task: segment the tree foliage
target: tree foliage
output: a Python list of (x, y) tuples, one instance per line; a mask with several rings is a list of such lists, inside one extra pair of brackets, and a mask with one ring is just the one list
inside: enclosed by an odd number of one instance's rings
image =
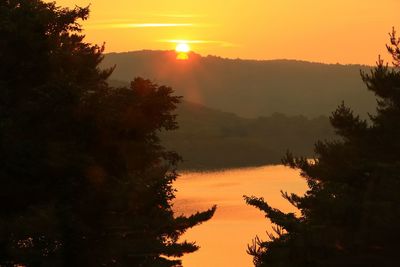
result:
[(400, 47), (400, 41), (393, 30), (388, 51), (393, 57), (393, 68), (389, 66), (379, 59), (375, 68), (369, 73), (362, 73), (362, 78), (367, 88), (377, 96), (376, 115), (370, 115), (370, 121), (363, 120), (342, 103), (330, 118), (331, 123), (340, 139), (332, 141), (318, 141), (315, 146), (315, 160), (310, 160), (303, 157), (295, 157), (289, 152), (283, 160), (283, 164), (300, 170), (309, 187), (304, 196), (283, 193), (283, 197), (300, 210), (301, 215), (286, 214), (269, 206), (262, 198), (246, 197), (247, 203), (256, 207), (265, 212), (267, 218), (277, 225), (269, 241), (254, 240), (248, 251), (254, 258), (255, 266), (398, 266), (397, 252), (399, 247), (400, 232), (397, 227), (400, 223), (400, 123)]
[(172, 183), (177, 177), (175, 166), (180, 157), (175, 153), (166, 150), (159, 144), (158, 131), (177, 129), (174, 111), (181, 98), (172, 95), (171, 87), (160, 86), (141, 78), (136, 78), (129, 87), (111, 88), (106, 81), (113, 69), (100, 70), (99, 65), (103, 58), (104, 47), (85, 43), (78, 20), (87, 20), (89, 8), (66, 9), (40, 0), (6, 0), (0, 2), (0, 212), (0, 266), (172, 266), (181, 265), (179, 259), (171, 259), (195, 251), (198, 247), (192, 242), (178, 242), (178, 238), (188, 229), (211, 218), (216, 208), (187, 217), (174, 215), (171, 202), (175, 196)]

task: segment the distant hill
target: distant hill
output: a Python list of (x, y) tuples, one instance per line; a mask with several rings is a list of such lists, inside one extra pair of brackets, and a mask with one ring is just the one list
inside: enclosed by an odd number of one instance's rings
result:
[(177, 131), (163, 133), (161, 137), (164, 145), (168, 148), (178, 152), (183, 157), (184, 161), (180, 166), (181, 169), (203, 170), (250, 166), (278, 163), (288, 149), (298, 155), (313, 156), (313, 144), (318, 140), (330, 139), (334, 137), (328, 118), (323, 116), (313, 119), (309, 119), (303, 116), (288, 116), (276, 113), (270, 116), (253, 119), (245, 119), (231, 113), (222, 112), (193, 103), (183, 102), (177, 109), (179, 127)]
[(224, 111), (235, 113), (243, 117), (254, 118), (260, 116), (268, 116), (276, 112), (291, 115), (297, 115), (301, 114), (310, 117), (316, 117), (320, 115), (329, 115), (342, 100), (363, 116), (368, 112), (373, 112), (375, 101), (373, 95), (366, 90), (361, 80), (359, 70), (368, 71), (369, 67), (357, 65), (324, 64), (287, 60), (269, 60), (265, 61), (232, 59), (228, 59), (212, 56), (203, 57), (192, 52), (189, 61), (177, 61), (174, 51), (136, 51), (136, 52), (118, 53), (107, 54), (103, 63), (103, 67), (116, 65), (117, 67), (111, 78), (123, 82), (127, 82), (138, 76), (148, 78), (158, 83), (172, 86), (177, 95), (182, 95), (189, 101), (203, 104), (209, 107)]
[[(166, 148), (178, 152), (183, 158), (183, 162), (179, 164), (180, 169), (193, 170), (206, 170), (274, 164), (279, 163), (288, 149), (298, 155), (313, 157), (313, 148), (316, 141), (336, 138), (327, 116), (321, 116), (311, 119), (301, 115), (292, 116), (276, 113), (269, 116), (250, 119), (240, 117), (233, 113), (224, 112), (195, 103), (183, 101), (176, 110), (178, 126), (178, 130), (167, 132), (162, 132), (160, 136), (163, 144)], [(111, 80), (109, 85), (116, 86), (125, 86), (129, 84)]]

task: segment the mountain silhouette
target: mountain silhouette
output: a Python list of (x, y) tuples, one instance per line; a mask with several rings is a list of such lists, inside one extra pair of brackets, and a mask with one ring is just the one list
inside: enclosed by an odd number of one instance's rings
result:
[(360, 78), (360, 70), (369, 71), (370, 66), (355, 65), (325, 64), (291, 60), (253, 60), (229, 59), (213, 56), (204, 56), (191, 52), (187, 61), (176, 60), (176, 53), (172, 51), (153, 51), (145, 50), (131, 52), (106, 54), (102, 67), (107, 67), (117, 65), (111, 79), (125, 83), (139, 76), (151, 79), (157, 83), (170, 86), (174, 89), (176, 94), (184, 96), (185, 100), (201, 104), (216, 109), (237, 114), (242, 117), (253, 118), (260, 116), (269, 116), (276, 112), (288, 115), (304, 115), (308, 117), (316, 117), (322, 115), (329, 115), (342, 100), (347, 105), (352, 106), (357, 113), (365, 115), (369, 112), (373, 112), (375, 101), (373, 95), (366, 90)]

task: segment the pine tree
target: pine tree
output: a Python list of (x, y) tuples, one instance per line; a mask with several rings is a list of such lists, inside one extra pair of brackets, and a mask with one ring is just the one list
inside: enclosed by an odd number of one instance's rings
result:
[(400, 223), (400, 80), (400, 41), (393, 30), (388, 50), (393, 58), (393, 67), (389, 67), (380, 58), (375, 68), (369, 73), (362, 73), (362, 78), (367, 88), (377, 96), (376, 114), (370, 116), (369, 120), (363, 120), (342, 103), (329, 119), (339, 138), (332, 141), (318, 141), (315, 146), (315, 157), (312, 161), (304, 157), (295, 157), (289, 152), (283, 160), (283, 164), (299, 170), (308, 183), (308, 189), (304, 196), (283, 193), (283, 197), (301, 211), (300, 217), (290, 213), (284, 213), (268, 205), (262, 198), (252, 197), (245, 197), (247, 203), (260, 209), (275, 226), (275, 233), (270, 235), (270, 240), (264, 241), (256, 238), (249, 247), (248, 253), (252, 255), (256, 266), (397, 266), (400, 232), (398, 228)]
[(188, 229), (211, 218), (216, 208), (187, 217), (174, 215), (171, 202), (174, 197), (173, 181), (177, 178), (176, 164), (180, 157), (175, 153), (165, 150), (160, 144), (158, 133), (162, 130), (174, 130), (177, 126), (173, 112), (181, 99), (173, 95), (172, 88), (165, 86), (160, 86), (142, 78), (135, 79), (128, 88), (111, 88), (106, 82), (113, 69), (101, 70), (99, 65), (103, 58), (104, 47), (85, 43), (78, 20), (87, 20), (89, 8), (66, 9), (40, 0), (7, 0), (0, 2), (0, 201), (0, 266), (180, 266), (180, 260), (171, 258), (195, 251), (198, 247), (192, 242), (178, 242), (179, 237)]

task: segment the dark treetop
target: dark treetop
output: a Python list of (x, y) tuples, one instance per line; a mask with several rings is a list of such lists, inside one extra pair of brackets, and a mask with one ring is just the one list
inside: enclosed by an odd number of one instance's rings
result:
[(282, 162), (293, 168), (300, 169), (302, 175), (307, 181), (309, 188), (304, 196), (282, 193), (285, 198), (301, 211), (299, 218), (292, 213), (286, 214), (269, 206), (262, 198), (246, 197), (247, 202), (265, 212), (267, 218), (276, 225), (275, 234), (271, 234), (269, 241), (263, 242), (257, 238), (249, 248), (249, 253), (254, 256), (254, 264), (258, 266), (397, 266), (400, 234), (399, 228), (400, 222), (400, 95), (400, 56), (399, 41), (393, 32), (388, 50), (393, 56), (394, 68), (388, 68), (380, 59), (376, 68), (369, 73), (362, 73), (362, 78), (367, 88), (377, 96), (376, 115), (370, 115), (370, 122), (361, 119), (342, 103), (331, 117), (331, 123), (340, 138), (334, 141), (318, 141), (315, 146), (316, 157), (311, 161), (303, 157), (295, 157), (289, 152)]
[(173, 113), (179, 97), (172, 96), (172, 88), (159, 86), (141, 78), (135, 79), (129, 87), (111, 88), (106, 81), (113, 69), (100, 70), (99, 65), (103, 58), (103, 47), (85, 43), (77, 20), (88, 18), (88, 8), (65, 9), (39, 0), (2, 0), (0, 4), (0, 236), (0, 266), (26, 265), (25, 266), (174, 266), (181, 263), (165, 256), (179, 257), (198, 248), (194, 243), (177, 241), (185, 230), (211, 218), (216, 208), (187, 217), (174, 215), (171, 205), (174, 194), (172, 183), (176, 178), (175, 165), (179, 158), (175, 153), (167, 151), (160, 145), (158, 134), (159, 130), (171, 130), (177, 127)]

